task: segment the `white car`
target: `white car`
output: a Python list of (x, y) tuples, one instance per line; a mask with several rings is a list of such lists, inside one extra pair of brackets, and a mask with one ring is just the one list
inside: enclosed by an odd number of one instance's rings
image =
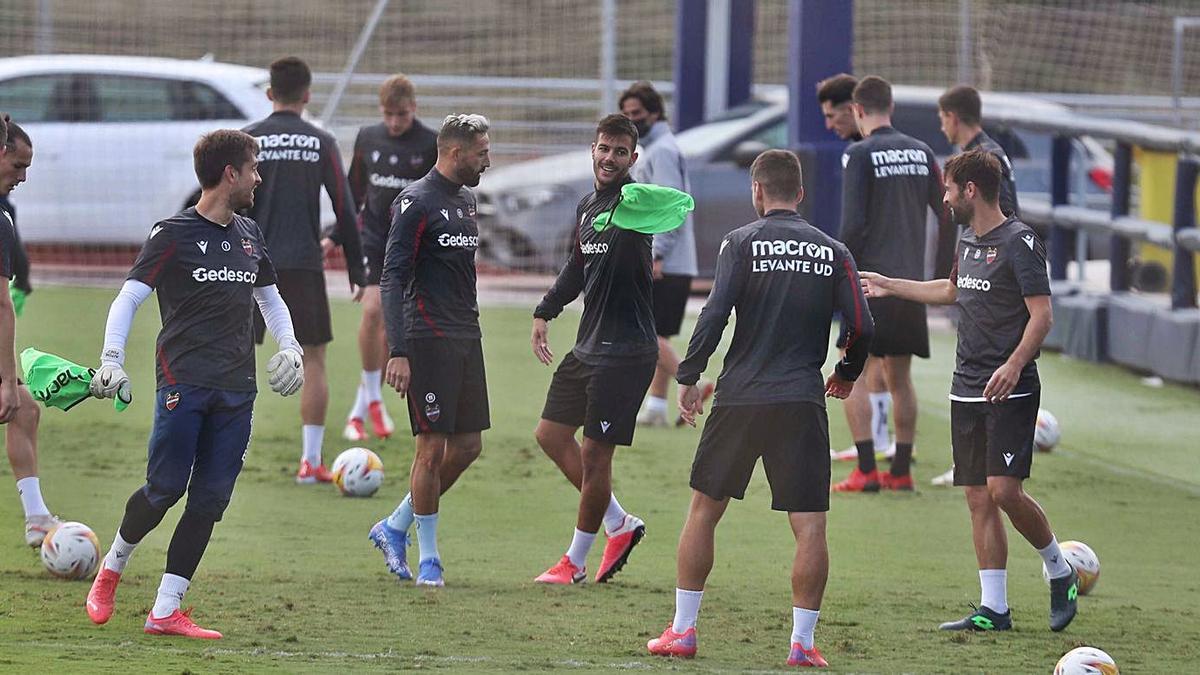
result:
[(34, 161), (26, 182), (13, 191), (22, 238), (30, 242), (141, 244), (153, 223), (176, 213), (199, 196), (193, 167), (192, 148), (202, 133), (221, 128), (240, 128), (271, 113), (271, 104), (264, 94), (270, 77), (265, 69), (213, 62), (141, 57), (55, 55), (0, 58), (0, 112), (7, 113), (29, 133), (34, 145)]

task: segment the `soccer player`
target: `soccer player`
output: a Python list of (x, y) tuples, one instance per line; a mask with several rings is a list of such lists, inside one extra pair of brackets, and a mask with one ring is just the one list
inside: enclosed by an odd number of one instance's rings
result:
[[(844, 173), (841, 238), (860, 267), (908, 279), (925, 279), (926, 220), (927, 208), (943, 219), (941, 175), (934, 153), (926, 144), (891, 127), (893, 104), (890, 84), (881, 78), (869, 75), (857, 83), (852, 96), (855, 118), (864, 139), (850, 146), (843, 157)], [(881, 369), (893, 402), (896, 446), (889, 473), (877, 471), (868, 391), (858, 388), (845, 403), (859, 463), (847, 479), (833, 486), (836, 492), (876, 492), (881, 489), (913, 490), (910, 468), (917, 416), (917, 399), (911, 376), (911, 356), (929, 357), (929, 338), (924, 305), (893, 298), (877, 298), (869, 302), (876, 329), (866, 369), (867, 382)], [(950, 248), (947, 242), (943, 256), (948, 257)]]
[[(852, 97), (858, 79), (843, 72), (820, 81), (817, 87), (817, 97), (827, 129), (834, 132), (841, 140), (855, 142), (862, 140), (854, 114)], [(895, 448), (890, 435), (888, 420), (891, 410), (891, 397), (881, 368), (874, 368), (869, 373), (870, 378), (863, 383), (869, 391), (871, 436), (877, 456), (893, 457)], [(861, 410), (858, 406), (843, 406), (849, 427), (857, 439), (863, 427), (863, 421), (854, 416)], [(857, 448), (853, 446), (843, 451), (833, 453), (833, 457), (839, 459), (857, 459)]]
[(489, 120), (478, 114), (458, 114), (445, 117), (437, 136), (438, 159), (427, 176), (403, 188), (393, 204), (380, 290), (390, 352), (385, 381), (409, 401), (409, 417), (416, 447), (410, 478), (410, 491), (390, 516), (373, 525), (368, 537), (382, 552), (389, 570), (403, 580), (413, 578), (407, 562), (408, 530), (416, 522), (420, 557), (416, 585), (439, 587), (444, 585), (444, 568), (436, 545), (440, 498), (482, 452), (481, 432), (491, 427), (477, 298), (475, 256), (479, 243), (475, 196), (470, 188), (477, 186), (482, 173), (490, 166)]
[[(658, 346), (658, 359), (653, 380), (637, 421), (646, 426), (667, 426), (667, 397), (669, 385), (678, 367), (679, 357), (669, 340), (680, 332), (693, 277), (698, 273), (692, 217), (690, 213), (681, 227), (653, 238), (653, 264), (652, 303)], [(640, 159), (632, 169), (632, 176), (637, 182), (655, 184), (691, 193), (685, 159), (670, 128), (663, 99), (649, 81), (639, 81), (630, 86), (620, 97), (619, 106), (622, 112), (637, 128), (642, 149)], [(702, 392), (711, 397), (713, 389), (712, 383), (704, 383)], [(681, 418), (675, 421), (677, 426), (683, 423)]]
[[(582, 292), (585, 302), (574, 348), (564, 357), (553, 375), (535, 437), (541, 448), (581, 493), (576, 525), (569, 549), (559, 562), (534, 580), (540, 583), (571, 584), (586, 581), (586, 559), (602, 523), (608, 540), (594, 581), (604, 584), (616, 574), (644, 535), (645, 523), (624, 510), (611, 491), (612, 458), (617, 445), (631, 446), (638, 408), (654, 375), (659, 352), (652, 307), (652, 236), (617, 226), (597, 232), (592, 223), (599, 214), (610, 211), (621, 201), (623, 186), (634, 182), (629, 174), (637, 159), (638, 130), (632, 121), (617, 113), (600, 119), (591, 148), (595, 190), (581, 200), (576, 210), (573, 247), (555, 282), (535, 309), (530, 343), (536, 359), (548, 366), (554, 358), (548, 342), (548, 323)], [(582, 446), (574, 437), (583, 426)]]
[[(792, 152), (768, 149), (751, 166), (752, 200), (759, 219), (728, 234), (721, 245), (713, 288), (690, 341), (686, 357), (678, 371), (680, 410), (689, 424), (703, 411), (696, 382), (719, 344), (731, 310), (736, 309), (738, 323), (718, 382), (712, 416), (702, 433), (691, 472), (692, 499), (677, 551), (676, 616), (660, 637), (647, 642), (651, 655), (692, 657), (697, 651), (696, 621), (707, 577), (713, 565), (715, 529), (732, 497), (741, 499), (760, 455), (772, 489), (772, 509), (786, 512), (797, 544), (792, 571), (793, 628), (788, 666), (828, 666), (816, 647), (813, 636), (828, 574), (828, 554), (825, 534), (830, 488), (829, 438), (824, 396), (846, 398), (866, 362), (872, 327), (853, 259), (843, 245), (801, 219), (796, 208), (804, 197), (800, 162)], [(838, 345), (845, 354), (826, 381), (820, 371), (827, 357), (831, 319), (837, 311), (844, 319)]]
[[(367, 268), (366, 286), (362, 301), (363, 313), (357, 338), (363, 367), (354, 405), (349, 414), (343, 434), (348, 441), (364, 441), (367, 437), (365, 420), (369, 418), (372, 431), (377, 438), (387, 438), (394, 432), (394, 425), (382, 402), (382, 375), (388, 356), (379, 289), (390, 222), (389, 210), (400, 190), (429, 173), (437, 160), (437, 134), (416, 118), (416, 100), (412, 83), (405, 75), (397, 74), (386, 79), (379, 91), (381, 123), (362, 127), (358, 133), (349, 170), (349, 183), (360, 217), (362, 242)], [(335, 232), (323, 244), (329, 247), (340, 242)]]
[[(271, 64), (268, 97), (273, 103), (273, 114), (243, 129), (258, 140), (260, 148), (258, 160), (262, 183), (249, 215), (260, 225), (278, 273), (278, 288), (291, 313), (297, 339), (303, 347), (307, 385), (301, 393), (302, 455), (296, 481), (301, 484), (326, 483), (333, 478), (321, 459), (328, 402), (328, 384), (325, 366), (326, 345), (332, 340), (332, 329), (323, 266), (320, 219), (320, 192), (323, 186), (332, 201), (338, 225), (338, 237), (344, 249), (353, 299), (360, 300), (367, 281), (352, 197), (334, 137), (301, 117), (310, 97), (311, 72), (305, 62), (295, 57), (284, 57)], [(265, 331), (265, 322), (256, 314), (256, 340), (261, 344)]]
[(1061, 632), (1076, 615), (1077, 575), (1064, 558), (1041, 506), (1023, 490), (1023, 480), (1030, 475), (1040, 388), (1036, 359), (1053, 320), (1044, 246), (1032, 229), (1016, 217), (1003, 214), (997, 201), (1003, 173), (998, 159), (980, 148), (951, 158), (946, 164), (945, 199), (956, 224), (968, 226), (961, 236), (949, 278), (922, 282), (863, 272), (863, 285), (868, 298), (895, 297), (928, 304), (956, 304), (960, 309), (956, 365), (951, 386), (951, 432), (954, 460), (954, 484), (964, 486), (969, 511), (982, 591), (980, 606), (964, 619), (941, 624), (943, 630), (1006, 630), (1013, 626), (1007, 600), (1007, 537), (1002, 514), (1040, 554), (1050, 575), (1050, 629)]
[[(978, 91), (968, 85), (958, 85), (946, 91), (938, 100), (938, 114), (942, 131), (949, 142), (964, 151), (980, 148), (995, 156), (1000, 163), (1002, 174), (999, 195), (999, 203), (1002, 213), (1007, 216), (1020, 215), (1012, 163), (1002, 147), (982, 130), (982, 105)], [(953, 466), (948, 471), (932, 479), (933, 485), (946, 486), (953, 485)]]
[(117, 585), (135, 547), (160, 523), (170, 508), (187, 493), (187, 501), (168, 548), (165, 572), (143, 630), (148, 634), (220, 639), (220, 632), (198, 626), (179, 608), (217, 523), (221, 520), (248, 451), (256, 393), (253, 312), (257, 305), (281, 350), (269, 360), (270, 389), (285, 396), (295, 393), (305, 381), (300, 345), (295, 338), (288, 309), (275, 286), (276, 276), (258, 224), (236, 212), (252, 206), (260, 179), (256, 169), (259, 146), (251, 135), (235, 130), (220, 130), (204, 135), (194, 148), (194, 165), (202, 191), (198, 204), (154, 225), (108, 315), (100, 366), (90, 384), (94, 396), (131, 401), (130, 382), (123, 368), (127, 338), (137, 309), (156, 289), (163, 322), (155, 352), (157, 386), (145, 484), (130, 496), (116, 537), (87, 596), (86, 610), (93, 623), (104, 624), (112, 615)]
[(25, 543), (33, 547), (40, 546), (47, 532), (62, 521), (50, 513), (42, 496), (37, 467), (37, 440), (40, 412), (27, 387), (20, 383), (15, 348), (15, 314), (8, 282), (15, 277), (19, 247), (14, 216), (7, 196), (24, 181), (33, 158), (32, 143), (27, 133), (5, 115), (0, 116), (0, 208), (0, 270), (0, 394), (0, 422), (5, 424), (6, 450), (25, 515)]

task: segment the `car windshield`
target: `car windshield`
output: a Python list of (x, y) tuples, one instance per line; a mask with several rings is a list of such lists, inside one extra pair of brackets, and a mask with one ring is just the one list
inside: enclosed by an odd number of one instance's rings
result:
[[(756, 101), (754, 104), (746, 104), (726, 111), (725, 118), (703, 124), (680, 133), (677, 137), (681, 149), (688, 155), (703, 155), (722, 147), (757, 125), (750, 122), (750, 118), (765, 118), (772, 116), (769, 112), (774, 105)], [(738, 116), (730, 116), (736, 112)]]

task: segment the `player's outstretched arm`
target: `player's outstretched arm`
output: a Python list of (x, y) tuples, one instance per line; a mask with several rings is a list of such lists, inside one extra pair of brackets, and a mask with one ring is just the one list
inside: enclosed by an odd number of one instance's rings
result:
[(350, 282), (356, 302), (361, 299), (366, 282), (366, 276), (360, 235), (358, 227), (355, 203), (347, 177), (342, 168), (342, 162), (336, 142), (330, 137), (328, 141), (328, 149), (323, 158), (323, 185), (332, 202), (337, 222), (337, 243), (343, 247)]
[(955, 304), (957, 297), (957, 289), (949, 279), (938, 279), (927, 281), (919, 281), (891, 278), (871, 272), (860, 272), (862, 289), (866, 297), (895, 297), (929, 305), (942, 305)]
[(989, 403), (999, 403), (1005, 401), (1014, 390), (1020, 379), (1021, 374), (1026, 364), (1035, 357), (1052, 325), (1052, 309), (1049, 295), (1025, 297), (1025, 303), (1030, 315), (1020, 342), (1004, 364), (993, 373), (984, 389), (983, 396)]
[[(713, 287), (698, 320), (689, 342), (687, 353), (677, 370), (676, 381), (681, 385), (679, 404), (684, 421), (694, 426), (694, 416), (702, 413), (698, 390), (695, 386), (706, 367), (709, 359), (719, 344), (730, 313), (741, 295), (748, 273), (747, 261), (742, 244), (726, 236), (719, 251)], [(693, 393), (689, 389), (697, 389)]]
[(150, 286), (134, 278), (129, 278), (124, 284), (111, 305), (106, 323), (103, 348), (100, 359), (100, 365), (92, 379), (90, 389), (93, 396), (100, 398), (118, 398), (125, 403), (130, 403), (132, 399), (130, 380), (123, 367), (125, 348), (134, 317), (139, 307), (154, 292)]
[(840, 249), (840, 260), (836, 261), (834, 293), (835, 306), (842, 316), (842, 325), (837, 343), (842, 355), (826, 384), (826, 396), (843, 399), (849, 396), (854, 382), (862, 372), (867, 360), (870, 343), (874, 333), (873, 319), (866, 301), (863, 285), (853, 258), (845, 249)]
[(7, 278), (3, 278), (3, 282), (0, 286), (0, 423), (7, 423), (18, 410), (20, 403), (15, 348), (15, 326), (16, 320), (14, 308), (9, 293), (9, 283)]

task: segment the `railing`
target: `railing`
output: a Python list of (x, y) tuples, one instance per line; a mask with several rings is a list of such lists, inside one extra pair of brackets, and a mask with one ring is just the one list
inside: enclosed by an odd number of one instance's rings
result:
[[(1073, 236), (1078, 232), (1112, 237), (1110, 287), (1112, 291), (1127, 291), (1130, 287), (1128, 268), (1131, 241), (1149, 243), (1171, 249), (1173, 257), (1171, 304), (1174, 309), (1197, 307), (1194, 255), (1200, 248), (1200, 232), (1196, 229), (1195, 194), (1200, 167), (1200, 133), (1141, 123), (1067, 114), (1046, 116), (1016, 112), (1003, 115), (989, 115), (990, 119), (1017, 127), (1054, 134), (1051, 156), (1051, 201), (1022, 200), (1021, 218), (1050, 228), (1049, 254), (1052, 280), (1065, 280)], [(1071, 138), (1085, 136), (1115, 141), (1112, 208), (1109, 214), (1068, 205), (1067, 187), (1071, 158)], [(1169, 223), (1134, 218), (1129, 215), (1132, 186), (1133, 151), (1135, 147), (1150, 151), (1179, 153), (1175, 179), (1175, 197), (1173, 222)]]

